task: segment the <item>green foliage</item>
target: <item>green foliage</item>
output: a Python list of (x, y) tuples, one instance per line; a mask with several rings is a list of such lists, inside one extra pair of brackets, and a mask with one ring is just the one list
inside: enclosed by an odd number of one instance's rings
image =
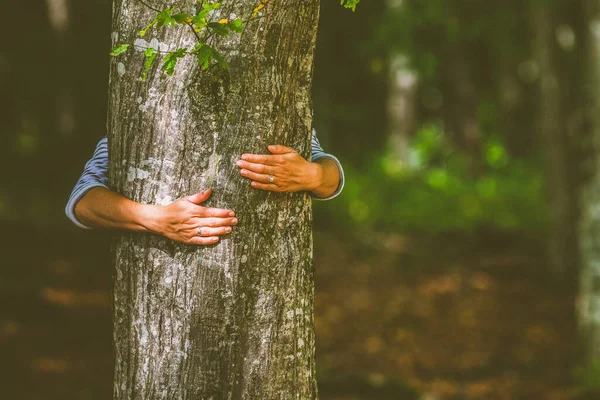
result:
[(224, 69), (228, 69), (228, 64), (220, 53), (215, 49), (207, 45), (200, 43), (198, 43), (192, 53), (196, 55), (199, 64), (203, 70), (207, 69), (210, 65), (213, 60), (216, 60), (219, 65)]
[(243, 29), (243, 24), (242, 20), (238, 18), (233, 21), (229, 22), (228, 27), (232, 32), (241, 33)]
[(350, 9), (353, 11), (355, 11), (356, 7), (358, 4), (360, 0), (341, 0), (340, 3), (340, 4), (346, 8)]
[[(239, 18), (232, 21), (225, 19), (217, 21), (207, 21), (211, 12), (220, 8), (222, 3), (211, 3), (198, 0), (198, 11), (194, 16), (187, 13), (175, 13), (175, 8), (171, 7), (158, 12), (155, 18), (139, 32), (139, 36), (143, 37), (154, 27), (158, 29), (180, 25), (187, 26), (193, 30), (198, 42), (193, 50), (186, 48), (180, 48), (175, 51), (166, 53), (163, 59), (161, 70), (169, 76), (173, 75), (179, 59), (191, 54), (196, 57), (199, 64), (203, 70), (208, 69), (213, 62), (224, 69), (228, 69), (228, 64), (222, 55), (214, 48), (205, 43), (214, 34), (224, 38), (231, 33), (242, 33), (243, 21)], [(159, 53), (157, 49), (147, 48), (144, 53), (145, 61), (141, 78), (143, 82)], [(131, 44), (123, 44), (118, 46), (111, 51), (111, 56), (119, 56), (128, 50)]]
[(128, 50), (128, 48), (132, 45), (130, 44), (121, 44), (113, 49), (110, 54), (110, 55), (114, 57), (118, 56)]
[(163, 63), (162, 70), (166, 72), (170, 76), (174, 75), (174, 70), (177, 63), (179, 59), (184, 57), (187, 53), (186, 48), (181, 48), (173, 52), (168, 53), (166, 57), (164, 58)]
[(547, 219), (546, 210), (541, 206), (544, 202), (541, 172), (533, 165), (511, 159), (499, 138), (492, 136), (484, 144), (485, 173), (473, 178), (470, 172), (468, 155), (453, 151), (441, 133), (433, 125), (425, 125), (411, 142), (409, 165), (403, 164), (390, 153), (383, 154), (373, 160), (366, 169), (354, 170), (349, 166), (345, 167), (346, 180), (343, 194), (336, 200), (335, 205), (325, 204), (326, 212), (333, 216), (339, 226), (354, 229), (372, 229), (413, 233), (472, 232), (480, 228), (487, 228), (535, 233), (543, 232)]
[[(239, 18), (232, 21), (225, 19), (214, 21), (208, 21), (211, 12), (220, 8), (222, 3), (217, 2), (211, 3), (204, 0), (197, 0), (197, 13), (193, 15), (186, 13), (175, 13), (175, 7), (167, 8), (157, 13), (156, 17), (139, 32), (139, 37), (144, 37), (153, 26), (158, 29), (180, 25), (186, 25), (193, 30), (198, 42), (194, 49), (181, 48), (166, 54), (163, 60), (162, 71), (172, 76), (179, 59), (189, 55), (195, 55), (202, 70), (208, 69), (213, 62), (224, 69), (228, 69), (228, 64), (220, 52), (206, 43), (209, 38), (215, 34), (221, 37), (225, 37), (232, 33), (241, 33), (243, 29), (243, 21)], [(141, 78), (144, 82), (158, 54), (158, 50), (147, 48), (144, 53), (146, 58)], [(109, 55), (116, 57), (126, 52), (132, 44), (121, 44), (113, 49)], [(259, 11), (263, 9), (269, 0), (260, 0), (258, 6), (253, 10), (251, 19), (256, 17)], [(359, 0), (342, 0), (341, 4), (354, 11)]]
[(174, 12), (174, 8), (168, 8), (157, 14), (156, 21), (157, 21), (156, 25), (158, 29), (162, 28), (163, 26), (167, 26), (167, 25), (172, 27), (176, 26), (178, 22), (175, 18), (173, 18), (171, 14)]
[(228, 25), (217, 22), (213, 22), (208, 24), (208, 27), (214, 31), (217, 34), (224, 37), (228, 35), (229, 33)]
[(600, 361), (597, 361), (588, 366), (579, 366), (573, 370), (573, 376), (574, 380), (577, 385), (579, 391), (583, 393), (592, 392), (597, 394), (600, 390)]
[(149, 48), (144, 52), (146, 59), (144, 69), (142, 75), (142, 81), (146, 81), (145, 80), (147, 76), (147, 73), (150, 69), (157, 55), (157, 51), (153, 48)]

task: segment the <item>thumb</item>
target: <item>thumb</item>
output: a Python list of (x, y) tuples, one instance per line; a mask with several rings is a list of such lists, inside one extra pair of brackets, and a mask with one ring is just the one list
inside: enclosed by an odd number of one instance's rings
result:
[(205, 201), (210, 197), (211, 193), (211, 189), (208, 189), (203, 192), (201, 192), (191, 195), (187, 197), (187, 200), (195, 204), (199, 204)]
[(270, 145), (269, 147), (268, 145), (268, 150), (273, 154), (284, 154), (288, 153), (295, 152), (295, 150), (289, 147), (281, 145)]

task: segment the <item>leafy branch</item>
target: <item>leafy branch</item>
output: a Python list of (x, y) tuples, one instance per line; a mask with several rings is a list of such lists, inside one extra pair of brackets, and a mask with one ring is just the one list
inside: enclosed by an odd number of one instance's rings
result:
[[(202, 70), (207, 70), (213, 63), (224, 69), (228, 69), (228, 64), (221, 53), (207, 43), (214, 35), (225, 37), (232, 33), (242, 33), (244, 24), (253, 19), (257, 19), (261, 10), (265, 7), (269, 0), (259, 0), (260, 2), (253, 10), (248, 20), (244, 21), (239, 18), (231, 19), (225, 18), (217, 20), (211, 20), (221, 6), (221, 2), (210, 3), (209, 0), (196, 0), (196, 14), (182, 13), (176, 13), (174, 7), (161, 10), (148, 4), (145, 0), (137, 0), (146, 7), (156, 12), (156, 16), (137, 34), (142, 39), (152, 29), (157, 31), (164, 28), (175, 27), (180, 25), (189, 27), (197, 39), (197, 43), (193, 49), (187, 48), (180, 48), (174, 51), (164, 52), (152, 47), (145, 48), (144, 54), (145, 58), (144, 67), (141, 78), (143, 82), (159, 54), (165, 54), (162, 61), (161, 70), (171, 77), (174, 73), (175, 67), (180, 59), (187, 56), (195, 56)], [(132, 46), (130, 42), (115, 46), (110, 53), (114, 58), (126, 53)], [(341, 4), (346, 8), (354, 10), (360, 0), (341, 0)], [(142, 46), (134, 45), (139, 50)]]
[(340, 0), (340, 4), (346, 8), (350, 9), (353, 11), (355, 11), (356, 7), (360, 1), (361, 0)]

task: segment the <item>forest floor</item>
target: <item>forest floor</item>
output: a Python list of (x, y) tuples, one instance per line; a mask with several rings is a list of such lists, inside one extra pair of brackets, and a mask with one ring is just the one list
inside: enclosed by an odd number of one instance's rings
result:
[[(317, 360), (325, 378), (341, 383), (346, 376), (346, 393), (335, 393), (335, 386), (325, 385), (327, 400), (444, 399), (532, 399), (551, 400), (579, 398), (571, 385), (574, 335), (573, 296), (549, 282), (539, 246), (516, 239), (492, 240), (492, 246), (445, 239), (432, 241), (411, 239), (397, 235), (383, 235), (371, 239), (369, 245), (318, 234), (315, 239), (317, 259), (316, 290)], [(411, 395), (407, 386), (418, 390), (422, 395)]]
[[(315, 238), (317, 355), (321, 400), (452, 399), (575, 399), (570, 384), (574, 337), (573, 298), (563, 290), (556, 289), (546, 280), (539, 250), (533, 245), (516, 240), (486, 248), (473, 243), (449, 240), (423, 241), (394, 235), (375, 237), (367, 244), (316, 231)], [(75, 232), (63, 234), (33, 233), (21, 227), (2, 227), (12, 235), (2, 237), (0, 251), (9, 257), (0, 271), (0, 380), (3, 398), (13, 400), (105, 400), (111, 398), (112, 369), (110, 292), (111, 274), (107, 236)], [(30, 241), (21, 240), (27, 235), (34, 238)]]

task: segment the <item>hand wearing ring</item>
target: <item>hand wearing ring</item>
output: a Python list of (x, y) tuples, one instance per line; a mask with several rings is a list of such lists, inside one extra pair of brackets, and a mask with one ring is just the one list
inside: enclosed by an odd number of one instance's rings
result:
[(321, 166), (317, 163), (309, 162), (293, 149), (285, 146), (277, 145), (267, 147), (272, 154), (268, 155), (250, 154), (243, 154), (241, 159), (235, 163), (240, 169), (240, 174), (245, 177), (251, 179), (251, 187), (263, 190), (279, 192), (295, 192), (303, 190), (311, 191), (318, 187), (323, 182), (323, 171)]
[(209, 245), (217, 243), (221, 236), (232, 232), (232, 227), (236, 225), (238, 221), (233, 211), (228, 209), (212, 208), (200, 206), (211, 196), (211, 189), (206, 191), (182, 198), (173, 202), (166, 206), (151, 205), (149, 209), (150, 213), (145, 219), (153, 222), (150, 230), (166, 237), (186, 244)]

